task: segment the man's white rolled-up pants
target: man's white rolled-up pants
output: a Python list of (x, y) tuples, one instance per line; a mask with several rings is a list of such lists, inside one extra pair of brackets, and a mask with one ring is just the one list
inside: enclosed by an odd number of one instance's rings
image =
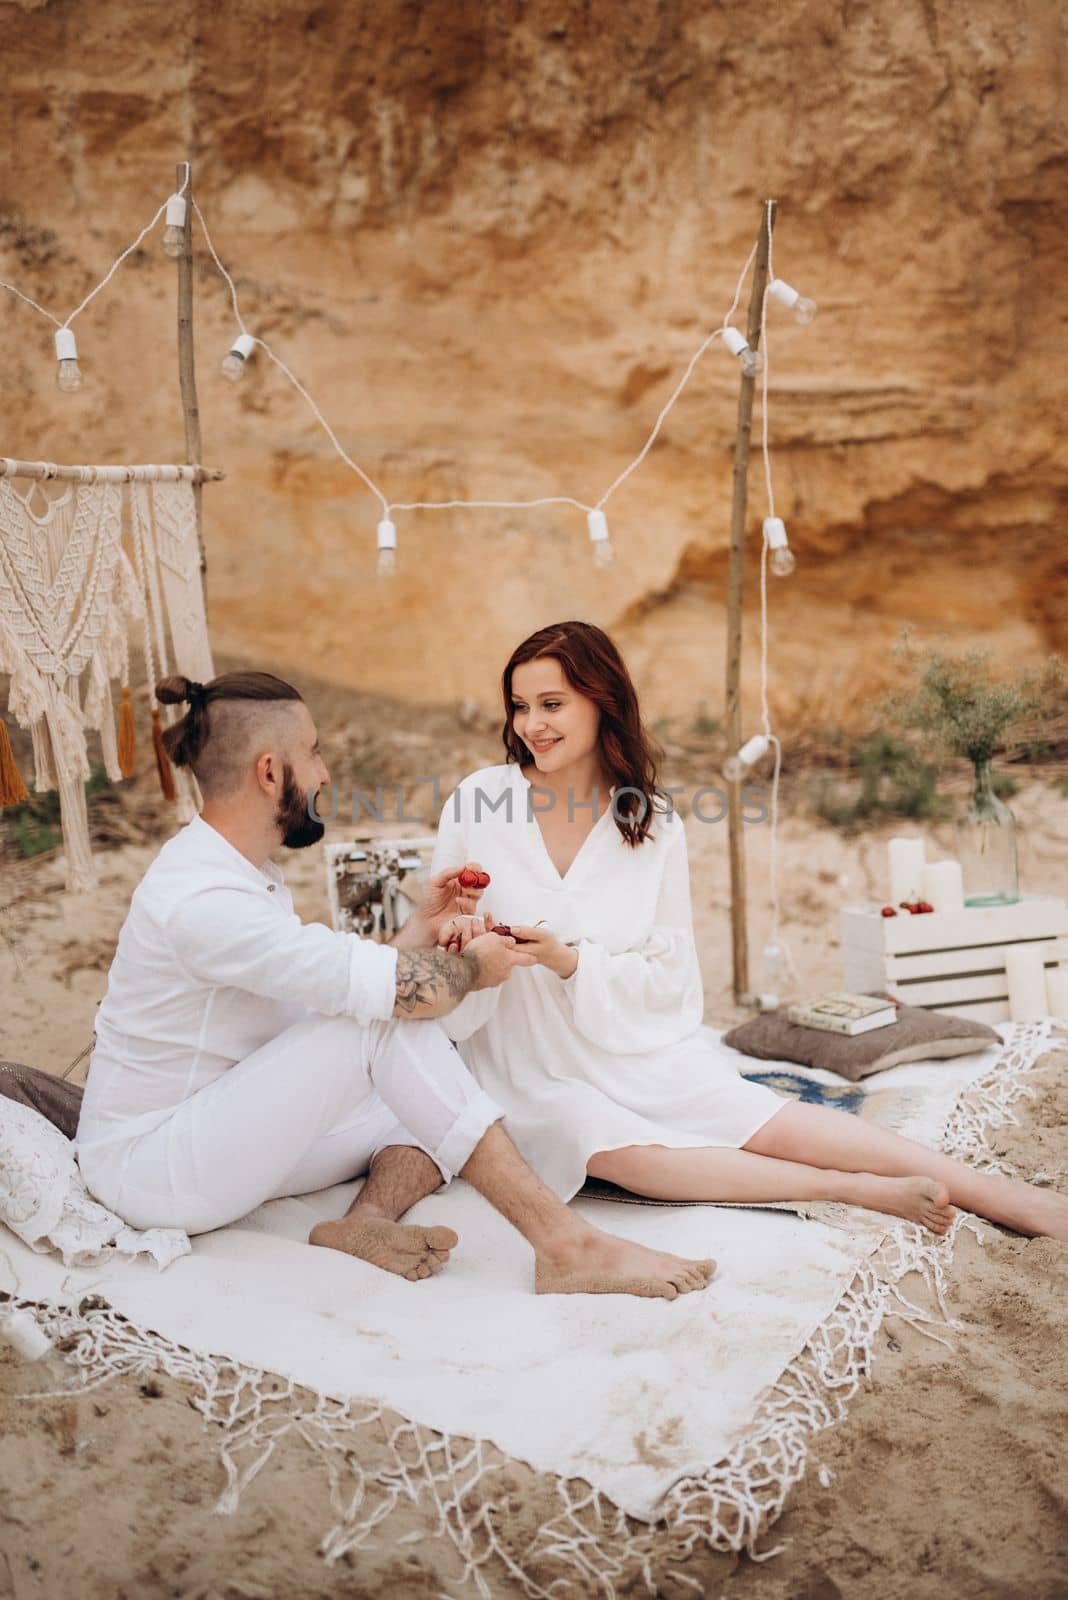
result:
[(432, 1021), (359, 1022), (316, 1015), (301, 1019), (178, 1105), (160, 1127), (120, 1144), (78, 1152), (82, 1171), (91, 1192), (134, 1227), (178, 1227), (195, 1234), (232, 1223), (269, 1199), (311, 1192), (365, 1174), (376, 1151), (390, 1144), (416, 1144), (437, 1164), (445, 1182), (462, 1169), (478, 1143), (503, 1112), (478, 1086), (442, 1028)]

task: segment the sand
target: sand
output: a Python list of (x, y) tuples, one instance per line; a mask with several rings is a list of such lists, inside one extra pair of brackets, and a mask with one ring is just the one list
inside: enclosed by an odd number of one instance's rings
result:
[[(966, 1323), (952, 1352), (892, 1318), (877, 1338), (872, 1371), (845, 1422), (816, 1439), (807, 1474), (764, 1546), (788, 1543), (767, 1565), (704, 1550), (681, 1562), (665, 1541), (652, 1567), (658, 1596), (729, 1595), (746, 1600), (884, 1600), (992, 1596), (1053, 1600), (1068, 1595), (1068, 1479), (1063, 1444), (1068, 1408), (1068, 1249), (983, 1224), (981, 1242), (963, 1233), (956, 1251), (950, 1307)], [(0, 1597), (243, 1600), (248, 1597), (457, 1595), (458, 1563), (425, 1514), (404, 1507), (372, 1547), (327, 1569), (316, 1548), (331, 1519), (324, 1474), (298, 1438), (287, 1438), (230, 1519), (213, 1514), (223, 1482), (215, 1435), (190, 1406), (190, 1394), (172, 1378), (117, 1380), (90, 1396), (37, 1402), (19, 1401), (26, 1369), (0, 1355)], [(89, 907), (64, 897), (55, 857), (4, 869), (0, 894), (1, 1055), (61, 1071), (85, 1044), (129, 895), (157, 847), (146, 838), (104, 853), (101, 890)], [(887, 836), (912, 827), (889, 821), (850, 838), (814, 819), (804, 801), (808, 782), (797, 775), (784, 801), (780, 841), (784, 930), (809, 986), (838, 984), (837, 907), (880, 892)], [(691, 822), (689, 828), (695, 907), (712, 1023), (725, 1026), (739, 1015), (730, 1002), (725, 829)], [(1048, 1054), (1032, 1079), (1038, 1094), (996, 1144), (1025, 1171), (1068, 1172), (1068, 1052)], [(1037, 778), (1011, 801), (1020, 822), (1022, 887), (1064, 894), (1068, 888), (1068, 800)], [(409, 716), (406, 735), (415, 770), (424, 771), (429, 744), (448, 773), (496, 758), (489, 729)], [(530, 1531), (555, 1511), (553, 1482), (515, 1463), (505, 1469), (513, 1503), (499, 1530), (518, 1560)], [(768, 829), (749, 830), (751, 937), (757, 966), (766, 926)], [(318, 851), (283, 859), (302, 915), (328, 920)], [(125, 802), (131, 831), (151, 835), (162, 823), (149, 786), (137, 781)], [(345, 730), (337, 701), (321, 702), (320, 728), (339, 749)], [(924, 826), (934, 854), (952, 852), (952, 828)], [(519, 1595), (519, 1586), (498, 1569), (488, 1574), (493, 1596)], [(368, 1461), (383, 1444), (370, 1428), (358, 1444)], [(361, 737), (375, 740), (364, 705)], [(638, 1577), (619, 1594), (646, 1593)]]

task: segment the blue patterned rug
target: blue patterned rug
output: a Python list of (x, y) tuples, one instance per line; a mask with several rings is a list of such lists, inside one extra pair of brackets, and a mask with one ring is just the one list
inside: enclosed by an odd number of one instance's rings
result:
[(861, 1085), (844, 1081), (831, 1085), (820, 1082), (796, 1072), (776, 1068), (772, 1070), (748, 1071), (742, 1074), (747, 1080), (761, 1084), (780, 1094), (793, 1097), (807, 1103), (828, 1106), (858, 1115), (868, 1094)]

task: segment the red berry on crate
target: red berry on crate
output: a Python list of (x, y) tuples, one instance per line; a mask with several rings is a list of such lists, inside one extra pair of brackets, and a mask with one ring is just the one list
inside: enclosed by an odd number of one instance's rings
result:
[(882, 908), (881, 914), (884, 918), (889, 917), (893, 917), (897, 915), (897, 913), (894, 907), (887, 905)]

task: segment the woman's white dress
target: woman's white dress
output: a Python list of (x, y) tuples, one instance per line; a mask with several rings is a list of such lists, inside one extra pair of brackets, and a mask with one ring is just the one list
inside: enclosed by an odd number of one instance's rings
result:
[(588, 1160), (597, 1152), (638, 1145), (742, 1147), (785, 1102), (781, 1095), (741, 1077), (730, 1056), (703, 1027), (703, 990), (693, 932), (685, 828), (677, 813), (657, 817), (651, 836), (633, 850), (624, 841), (609, 810), (600, 817), (562, 878), (549, 855), (532, 808), (546, 805), (544, 790), (533, 791), (516, 764), (483, 769), (464, 780), (443, 807), (434, 857), (434, 871), (476, 860), (493, 879), (483, 902), (499, 922), (547, 925), (561, 940), (578, 943), (578, 967), (566, 981), (542, 966), (517, 969), (502, 987), (471, 993), (443, 1022), (475, 1077), (506, 1113), (506, 1127), (526, 1160), (560, 1197), (567, 1200), (584, 1184)]

